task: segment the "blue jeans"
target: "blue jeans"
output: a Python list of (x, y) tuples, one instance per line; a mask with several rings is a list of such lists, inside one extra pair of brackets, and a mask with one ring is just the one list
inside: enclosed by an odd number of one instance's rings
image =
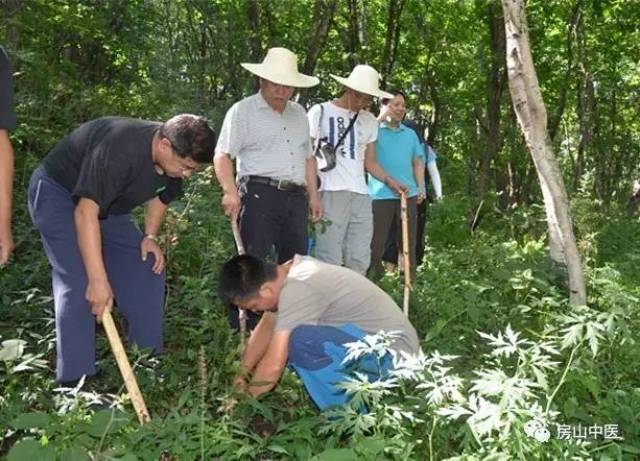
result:
[[(78, 245), (74, 218), (75, 204), (69, 191), (48, 176), (42, 167), (38, 167), (31, 177), (28, 194), (28, 206), (33, 223), (40, 232), (42, 243), (52, 269), (52, 284), (55, 308), (57, 359), (57, 378), (59, 382), (73, 381), (84, 375), (95, 375), (95, 330), (96, 320), (86, 299), (87, 277)], [(128, 339), (143, 348), (153, 348), (155, 352), (161, 352), (165, 277), (164, 271), (160, 276), (152, 272), (155, 258), (150, 254), (146, 261), (141, 261), (140, 248), (142, 234), (129, 215), (110, 216), (100, 222), (103, 259), (118, 309), (124, 314), (129, 326)]]
[[(289, 342), (289, 366), (298, 374), (311, 398), (320, 410), (347, 404), (350, 400), (345, 391), (335, 387), (335, 385), (346, 380), (349, 376), (349, 372), (341, 365), (347, 354), (344, 344), (362, 339), (366, 333), (352, 324), (347, 324), (339, 327), (308, 325), (301, 325), (292, 331)], [(382, 360), (379, 367), (374, 357), (368, 356), (362, 357), (357, 364), (357, 370), (366, 372), (370, 380), (378, 379), (381, 373), (385, 374), (391, 366), (391, 360), (388, 353)]]

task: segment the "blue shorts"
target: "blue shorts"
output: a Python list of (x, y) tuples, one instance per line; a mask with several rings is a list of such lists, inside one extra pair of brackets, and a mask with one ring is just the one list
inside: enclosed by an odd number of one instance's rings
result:
[[(359, 328), (351, 324), (347, 324), (339, 327), (308, 325), (302, 325), (294, 329), (291, 335), (289, 343), (289, 358), (288, 365), (298, 374), (311, 398), (321, 411), (331, 407), (347, 404), (350, 400), (345, 391), (335, 387), (337, 383), (344, 382), (349, 376), (349, 371), (343, 367), (342, 363), (347, 354), (347, 350), (344, 344), (362, 339), (367, 334)], [(378, 361), (373, 356), (366, 356), (359, 359), (356, 365), (356, 369), (367, 374), (370, 381), (380, 378), (380, 372), (384, 375), (391, 365), (391, 359), (388, 353), (383, 359), (379, 368)], [(348, 365), (349, 369), (354, 366)]]

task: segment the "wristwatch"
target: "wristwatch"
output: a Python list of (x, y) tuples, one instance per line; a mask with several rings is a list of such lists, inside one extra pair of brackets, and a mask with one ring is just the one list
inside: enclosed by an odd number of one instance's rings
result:
[(153, 241), (157, 242), (157, 236), (154, 234), (146, 234), (145, 233), (144, 238), (149, 239)]

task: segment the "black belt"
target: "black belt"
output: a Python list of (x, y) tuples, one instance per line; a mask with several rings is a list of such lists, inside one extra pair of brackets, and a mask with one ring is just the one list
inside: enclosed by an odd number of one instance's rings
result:
[(267, 177), (251, 175), (248, 178), (248, 182), (266, 185), (269, 186), (274, 187), (279, 190), (287, 192), (306, 193), (306, 187), (291, 181), (279, 180)]

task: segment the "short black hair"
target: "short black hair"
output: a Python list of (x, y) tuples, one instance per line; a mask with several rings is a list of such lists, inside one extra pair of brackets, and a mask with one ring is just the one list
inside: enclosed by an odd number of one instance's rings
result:
[[(391, 94), (395, 96), (400, 95), (406, 100), (406, 96), (404, 92), (400, 90), (396, 89), (391, 89), (389, 90), (385, 90), (386, 92)], [(385, 106), (390, 102), (391, 98), (381, 98), (379, 103), (383, 106)]]
[(200, 164), (212, 163), (213, 159), (217, 137), (215, 131), (209, 126), (208, 122), (205, 118), (191, 114), (180, 114), (171, 118), (164, 123), (160, 129), (160, 136), (169, 140), (177, 155), (182, 158), (191, 158), (196, 162)]
[(225, 263), (221, 269), (219, 274), (218, 285), (218, 295), (226, 306), (236, 302), (248, 299), (256, 295), (262, 285), (266, 282), (273, 280), (277, 277), (277, 265), (275, 264), (266, 262), (254, 256), (248, 255), (240, 255), (234, 257)]

